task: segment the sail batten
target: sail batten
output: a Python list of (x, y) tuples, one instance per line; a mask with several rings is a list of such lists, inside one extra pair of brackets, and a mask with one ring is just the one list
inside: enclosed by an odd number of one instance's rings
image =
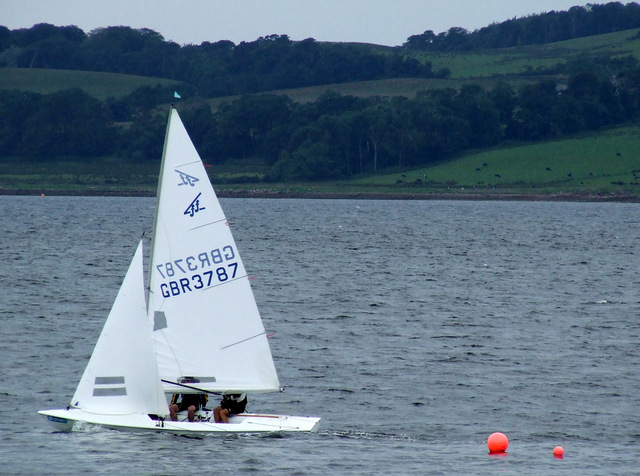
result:
[(182, 163), (180, 163), (173, 166), (175, 167), (182, 167), (187, 166), (193, 164), (198, 164), (200, 161), (199, 157), (198, 159), (193, 161)]
[(222, 286), (226, 284), (230, 284), (236, 281), (247, 278), (247, 275), (242, 275), (244, 276), (239, 276), (233, 279), (228, 280), (202, 289), (203, 292), (206, 291)]
[(214, 222), (197, 225), (199, 226), (195, 227), (191, 229), (194, 230), (205, 227), (209, 226), (214, 225), (221, 222), (226, 221), (226, 218)]
[(262, 333), (252, 336), (225, 346), (221, 347), (223, 350), (240, 344), (244, 343), (248, 341), (259, 337), (263, 335), (266, 335), (266, 332), (262, 332)]

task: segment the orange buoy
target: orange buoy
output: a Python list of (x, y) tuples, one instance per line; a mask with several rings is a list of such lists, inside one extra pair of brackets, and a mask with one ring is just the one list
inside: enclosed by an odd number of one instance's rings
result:
[(561, 459), (562, 459), (564, 454), (564, 450), (561, 446), (557, 446), (553, 449), (553, 453), (556, 458)]
[(490, 435), (487, 441), (488, 448), (490, 453), (503, 453), (507, 450), (508, 444), (508, 439), (506, 435), (499, 432), (495, 432)]

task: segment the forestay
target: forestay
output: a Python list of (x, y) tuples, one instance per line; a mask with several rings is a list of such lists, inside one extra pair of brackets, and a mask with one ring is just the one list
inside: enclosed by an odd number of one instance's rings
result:
[[(172, 108), (166, 135), (161, 170), (149, 275), (148, 314), (152, 322), (157, 363), (161, 379), (174, 382), (184, 377), (198, 378), (198, 388), (220, 392), (278, 391), (279, 382), (264, 329), (245, 269), (226, 218), (208, 178), (203, 164), (176, 111)], [(188, 391), (172, 385), (165, 385), (165, 391)]]

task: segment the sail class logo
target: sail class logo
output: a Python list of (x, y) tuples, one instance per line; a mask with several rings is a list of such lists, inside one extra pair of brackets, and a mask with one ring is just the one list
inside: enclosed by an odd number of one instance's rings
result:
[(180, 171), (176, 169), (173, 170), (177, 173), (178, 173), (181, 181), (177, 186), (188, 185), (192, 187), (200, 180), (198, 178), (185, 173)]
[(197, 213), (203, 210), (205, 210), (205, 207), (200, 205), (200, 199), (199, 199), (202, 193), (199, 193), (184, 212), (185, 215), (190, 215), (188, 216), (192, 217)]

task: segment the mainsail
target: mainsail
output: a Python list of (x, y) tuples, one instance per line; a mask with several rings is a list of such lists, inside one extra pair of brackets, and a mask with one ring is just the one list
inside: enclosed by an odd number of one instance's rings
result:
[[(277, 391), (279, 383), (266, 335), (247, 275), (224, 213), (208, 178), (203, 164), (176, 111), (172, 108), (168, 125), (162, 160), (149, 274), (148, 315), (152, 322), (157, 363), (162, 380), (173, 382), (189, 377), (196, 379), (198, 388), (219, 392)], [(167, 391), (185, 392), (180, 387), (164, 385)]]
[(151, 329), (145, 303), (142, 242), (137, 249), (92, 355), (71, 402), (72, 407), (95, 413), (118, 415), (137, 413), (163, 415), (168, 413), (166, 399), (158, 375), (154, 350), (151, 339)]

